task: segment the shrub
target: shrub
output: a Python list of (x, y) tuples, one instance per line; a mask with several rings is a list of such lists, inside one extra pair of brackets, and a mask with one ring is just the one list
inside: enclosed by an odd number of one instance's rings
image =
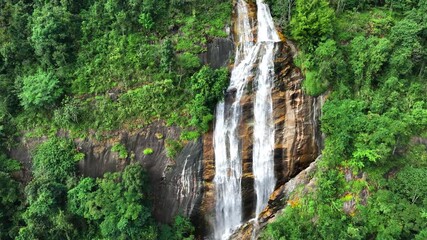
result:
[(151, 148), (146, 148), (146, 150), (145, 148), (143, 152), (144, 154), (145, 155), (150, 155), (154, 153), (154, 150)]
[(182, 142), (176, 140), (170, 139), (166, 139), (166, 145), (167, 157), (172, 158), (173, 158), (182, 150), (183, 146)]
[(52, 138), (38, 146), (33, 157), (33, 173), (36, 178), (43, 176), (53, 181), (60, 182), (65, 182), (69, 177), (73, 176), (75, 168), (75, 163), (83, 159), (84, 155), (77, 152), (73, 143), (71, 140), (67, 140), (55, 137), (56, 138)]
[(334, 16), (334, 12), (329, 6), (328, 1), (324, 0), (300, 0), (296, 2), (296, 13), (291, 21), (292, 37), (299, 42), (301, 46), (305, 48), (310, 50), (314, 49), (317, 44), (333, 34), (333, 30), (332, 23)]
[(191, 86), (190, 86), (192, 93), (194, 97), (190, 103), (187, 107), (189, 110), (191, 117), (189, 125), (197, 128), (197, 130), (201, 132), (205, 132), (209, 130), (209, 124), (213, 117), (212, 113), (216, 103), (223, 97), (223, 91), (228, 84), (228, 72), (225, 68), (216, 70), (214, 70), (206, 66), (205, 66), (192, 76), (190, 80)]
[(55, 103), (57, 99), (61, 96), (63, 90), (60, 86), (60, 83), (57, 77), (51, 72), (46, 72), (39, 69), (36, 74), (27, 76), (22, 79), (22, 89), (20, 90), (19, 97), (21, 101), (21, 105), (28, 110), (33, 108), (37, 109), (44, 108), (49, 108), (49, 106)]
[(122, 144), (119, 143), (115, 145), (111, 148), (112, 153), (113, 152), (118, 152), (119, 158), (126, 158), (128, 157), (128, 153), (126, 147)]
[(54, 119), (55, 123), (59, 126), (68, 125), (74, 124), (79, 122), (79, 119), (81, 114), (80, 103), (78, 99), (68, 98), (67, 98), (62, 101), (62, 107), (59, 108), (54, 111)]

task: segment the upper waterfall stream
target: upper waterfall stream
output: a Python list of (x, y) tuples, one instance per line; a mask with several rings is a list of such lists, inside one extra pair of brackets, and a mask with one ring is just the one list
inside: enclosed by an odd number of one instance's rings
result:
[(261, 0), (257, 0), (257, 42), (253, 34), (254, 25), (249, 16), (249, 5), (243, 0), (237, 0), (237, 17), (236, 24), (238, 44), (237, 42), (235, 65), (231, 75), (230, 85), (226, 91), (233, 97), (217, 105), (214, 135), (215, 171), (214, 183), (216, 191), (215, 218), (215, 239), (228, 239), (233, 232), (243, 222), (242, 215), (242, 168), (241, 143), (239, 132), (239, 127), (242, 115), (241, 100), (244, 94), (249, 79), (254, 78), (253, 82), (255, 93), (254, 107), (253, 146), (253, 161), (252, 165), (256, 202), (255, 217), (259, 214), (267, 204), (269, 196), (273, 191), (275, 184), (273, 151), (274, 147), (274, 133), (273, 110), (271, 91), (274, 85), (274, 69), (275, 43), (280, 41), (267, 5)]

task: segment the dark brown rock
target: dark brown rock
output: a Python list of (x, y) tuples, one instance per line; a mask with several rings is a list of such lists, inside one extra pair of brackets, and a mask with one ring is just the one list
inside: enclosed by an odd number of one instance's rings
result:
[(200, 215), (197, 216), (196, 233), (197, 235), (202, 236), (206, 235), (212, 231), (212, 227), (214, 224), (215, 200), (215, 191), (213, 182), (215, 174), (214, 152), (213, 141), (213, 131), (211, 130), (203, 136), (202, 140), (203, 142), (203, 157), (202, 161), (203, 169), (203, 196), (199, 210)]
[(207, 44), (207, 51), (199, 55), (200, 58), (203, 64), (209, 65), (211, 67), (216, 69), (217, 68), (229, 66), (228, 65), (231, 57), (233, 53), (234, 47), (233, 41), (229, 38), (216, 38)]
[[(129, 131), (123, 130), (110, 133), (108, 138), (101, 140), (90, 137), (83, 139), (74, 139), (78, 150), (85, 154), (85, 158), (78, 163), (79, 172), (82, 176), (95, 177), (102, 177), (103, 173), (120, 171), (131, 162), (138, 162), (143, 165), (148, 174), (151, 193), (150, 195), (153, 205), (153, 215), (159, 222), (170, 223), (175, 215), (179, 213), (189, 217), (198, 214), (198, 209), (200, 205), (203, 191), (202, 184), (202, 165), (203, 147), (201, 139), (189, 142), (175, 159), (170, 159), (166, 156), (165, 143), (166, 138), (178, 139), (181, 129), (174, 127), (166, 127), (161, 121), (135, 131)], [(23, 179), (27, 182), (31, 179), (31, 152), (37, 145), (46, 140), (46, 138), (22, 138), (19, 145), (10, 152), (11, 157), (24, 163), (24, 169), (21, 174)], [(111, 151), (112, 147), (118, 143), (123, 144), (128, 152), (128, 158), (120, 159), (118, 153)], [(153, 149), (153, 154), (146, 155), (142, 152), (147, 148)], [(62, 137), (68, 133), (60, 133)]]

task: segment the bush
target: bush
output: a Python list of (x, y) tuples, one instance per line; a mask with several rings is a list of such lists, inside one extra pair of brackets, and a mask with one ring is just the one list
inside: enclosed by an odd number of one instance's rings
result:
[(228, 71), (224, 68), (222, 69), (214, 70), (206, 66), (205, 66), (196, 73), (191, 77), (190, 82), (190, 88), (193, 95), (193, 99), (187, 107), (189, 110), (191, 117), (189, 125), (197, 128), (201, 132), (205, 132), (209, 130), (209, 124), (213, 117), (212, 113), (216, 103), (222, 99), (224, 95), (224, 90), (228, 84)]
[(79, 102), (79, 99), (68, 98), (70, 97), (66, 98), (62, 101), (62, 107), (59, 108), (54, 111), (54, 119), (55, 123), (59, 126), (70, 126), (71, 124), (75, 124), (79, 122), (81, 117), (80, 100)]
[(179, 141), (171, 139), (166, 139), (166, 145), (167, 157), (172, 158), (174, 158), (183, 148), (183, 143)]
[(84, 219), (89, 227), (94, 230), (93, 232), (86, 232), (84, 236), (87, 237), (88, 233), (93, 234), (88, 239), (157, 239), (157, 228), (151, 216), (150, 209), (147, 205), (147, 193), (146, 175), (141, 166), (137, 164), (133, 164), (126, 167), (123, 173), (106, 173), (103, 178), (94, 179), (86, 178), (79, 182), (77, 186), (68, 191), (69, 207), (72, 213)]
[(82, 153), (78, 153), (72, 141), (54, 137), (45, 142), (38, 146), (34, 154), (33, 159), (33, 173), (36, 178), (45, 177), (53, 181), (65, 183), (68, 178), (74, 175), (75, 168), (76, 162), (82, 160), (84, 156)]
[(146, 155), (150, 155), (154, 153), (154, 150), (151, 148), (147, 148), (143, 150), (143, 154)]
[(126, 147), (122, 144), (119, 143), (115, 145), (111, 148), (112, 153), (113, 152), (118, 152), (119, 156), (119, 158), (122, 158), (123, 159), (128, 157), (128, 153)]
[(46, 72), (39, 69), (36, 74), (27, 76), (22, 79), (22, 89), (20, 89), (19, 97), (21, 101), (21, 105), (27, 110), (34, 109), (48, 108), (52, 106), (61, 95), (63, 91), (60, 85), (58, 78), (51, 72)]
[(330, 8), (327, 0), (297, 0), (296, 3), (296, 13), (291, 21), (292, 37), (299, 42), (300, 46), (305, 49), (313, 50), (317, 46), (319, 42), (326, 40), (326, 38), (331, 36), (333, 32), (332, 24), (334, 17), (334, 11)]

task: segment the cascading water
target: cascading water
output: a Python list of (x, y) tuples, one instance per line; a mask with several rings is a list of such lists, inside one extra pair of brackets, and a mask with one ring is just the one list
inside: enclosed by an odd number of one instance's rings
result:
[(255, 122), (254, 127), (253, 165), (253, 171), (255, 182), (255, 189), (257, 200), (255, 215), (257, 217), (267, 204), (269, 196), (274, 190), (276, 180), (274, 174), (274, 132), (273, 107), (271, 93), (274, 83), (274, 65), (275, 43), (281, 41), (275, 29), (274, 24), (267, 5), (260, 0), (257, 0), (258, 32), (258, 44), (261, 44), (265, 50), (258, 68), (257, 85), (256, 97), (254, 107), (254, 118)]
[[(233, 94), (232, 100), (218, 104), (216, 111), (216, 120), (214, 134), (215, 167), (216, 171), (214, 181), (216, 191), (215, 220), (215, 239), (228, 239), (233, 232), (242, 223), (242, 191), (241, 187), (242, 171), (242, 161), (240, 149), (239, 131), (239, 124), (241, 116), (241, 108), (240, 101), (244, 93), (248, 79), (255, 77), (256, 91), (254, 110), (254, 120), (253, 171), (255, 182), (255, 190), (257, 201), (255, 212), (257, 216), (267, 204), (268, 198), (274, 189), (275, 184), (273, 151), (274, 145), (274, 132), (273, 111), (271, 93), (274, 77), (274, 65), (275, 43), (280, 41), (275, 29), (268, 7), (262, 0), (257, 0), (258, 40), (255, 45), (252, 31), (253, 27), (249, 18), (248, 4), (243, 0), (237, 0), (237, 20), (238, 42), (236, 52), (235, 66), (232, 72), (228, 92)], [(255, 67), (258, 61), (260, 66)]]

